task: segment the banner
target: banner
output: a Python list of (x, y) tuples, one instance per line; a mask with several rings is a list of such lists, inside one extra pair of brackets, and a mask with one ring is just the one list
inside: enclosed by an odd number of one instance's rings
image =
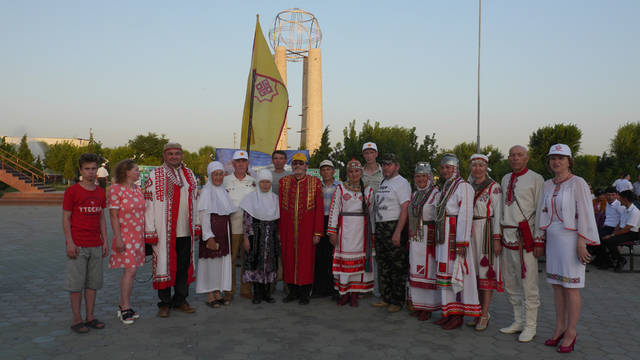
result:
[(241, 149), (247, 149), (247, 143), (250, 119), (251, 117), (251, 142), (250, 149), (270, 154), (275, 150), (285, 123), (289, 103), (288, 93), (261, 29), (258, 18), (256, 23), (250, 72), (248, 77), (241, 132)]
[[(251, 150), (249, 154), (250, 162), (249, 169), (252, 176), (260, 170), (264, 168), (273, 169), (271, 158), (271, 153), (267, 154), (263, 152)], [(216, 160), (222, 162), (225, 168), (225, 172), (229, 174), (233, 173), (232, 160), (234, 152), (242, 149), (220, 148), (216, 148)], [(309, 158), (309, 150), (284, 150), (287, 155), (287, 165), (285, 165), (285, 170), (291, 171), (291, 159), (295, 154), (300, 152), (305, 154)]]

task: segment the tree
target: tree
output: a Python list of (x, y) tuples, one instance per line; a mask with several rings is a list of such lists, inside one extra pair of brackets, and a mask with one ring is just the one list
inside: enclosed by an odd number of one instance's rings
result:
[(596, 155), (579, 155), (574, 157), (574, 164), (573, 173), (583, 178), (587, 183), (592, 185), (592, 187), (596, 188), (596, 180), (598, 179), (597, 172), (597, 168), (599, 157)]
[(28, 135), (24, 134), (19, 145), (17, 153), (17, 157), (30, 165), (34, 163), (34, 157), (28, 145), (27, 136)]
[(14, 145), (7, 142), (6, 140), (6, 136), (4, 136), (0, 138), (0, 149), (13, 155), (16, 155), (16, 150)]
[(362, 145), (367, 142), (372, 142), (376, 143), (380, 155), (387, 153), (394, 153), (398, 156), (400, 165), (400, 174), (405, 177), (411, 179), (415, 166), (418, 161), (431, 161), (437, 150), (437, 146), (435, 143), (435, 136), (426, 136), (422, 144), (418, 146), (418, 137), (415, 132), (415, 127), (411, 128), (407, 128), (396, 126), (389, 127), (381, 126), (379, 122), (372, 124), (369, 120), (364, 123), (360, 132), (356, 132), (355, 125), (356, 121), (354, 119), (343, 131), (344, 141), (337, 144), (330, 156), (337, 168), (340, 168), (342, 174), (344, 174), (344, 166), (350, 159), (355, 158), (362, 160)]
[(74, 160), (77, 159), (81, 151), (79, 147), (72, 144), (68, 142), (62, 142), (64, 143), (59, 143), (49, 146), (45, 153), (44, 165), (49, 169), (57, 173), (64, 174), (66, 164), (68, 159)]
[(638, 171), (636, 167), (640, 160), (640, 125), (639, 121), (634, 123), (628, 123), (618, 128), (616, 134), (611, 143), (611, 153), (616, 157), (614, 172), (615, 179), (624, 173), (634, 174)]
[(69, 181), (74, 180), (75, 180), (76, 176), (76, 165), (77, 163), (75, 158), (69, 157), (65, 160), (63, 174), (63, 177)]
[(93, 135), (93, 131), (92, 133), (91, 131), (88, 145), (83, 149), (82, 153), (92, 153), (96, 154), (100, 158), (104, 157), (103, 156), (103, 151), (101, 142), (95, 140), (94, 136)]
[(321, 144), (319, 148), (314, 153), (310, 158), (309, 163), (309, 168), (318, 168), (320, 163), (324, 160), (329, 159), (330, 155), (332, 151), (331, 146), (329, 138), (330, 131), (328, 125), (324, 130), (321, 139)]
[(574, 157), (578, 155), (581, 147), (581, 141), (582, 131), (574, 124), (564, 124), (560, 123), (552, 126), (547, 126), (539, 128), (530, 135), (529, 144), (529, 151), (530, 159), (528, 167), (537, 172), (544, 175), (551, 176), (545, 166), (546, 157), (551, 146), (560, 143), (565, 144), (569, 146)]
[(169, 141), (163, 133), (160, 137), (154, 133), (150, 132), (146, 135), (139, 135), (128, 141), (128, 145), (133, 151), (133, 153), (139, 164), (146, 165), (160, 165), (163, 161), (163, 148)]
[(105, 148), (104, 153), (105, 161), (109, 161), (107, 166), (112, 171), (119, 162), (126, 159), (134, 159), (134, 151), (130, 146), (126, 145), (122, 145), (114, 148)]
[[(437, 163), (435, 165), (436, 172), (438, 170), (440, 161), (445, 153), (453, 153), (459, 158), (459, 170), (462, 177), (466, 179), (470, 173), (470, 166), (469, 164), (471, 156), (476, 153), (477, 147), (476, 142), (464, 142), (454, 146), (453, 149), (447, 150), (443, 150), (437, 157)], [(495, 180), (499, 182), (504, 174), (510, 171), (507, 164), (506, 168), (503, 160), (504, 156), (494, 145), (488, 145), (480, 149), (480, 153), (487, 155), (489, 158), (489, 167), (493, 169), (489, 175)]]

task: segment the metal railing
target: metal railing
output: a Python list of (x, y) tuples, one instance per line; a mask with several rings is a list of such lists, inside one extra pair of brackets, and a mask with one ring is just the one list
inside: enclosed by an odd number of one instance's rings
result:
[(47, 176), (44, 171), (20, 159), (16, 156), (4, 150), (0, 149), (0, 168), (6, 168), (7, 166), (18, 172), (22, 175), (31, 178), (31, 183), (34, 184), (37, 182), (41, 182), (46, 185)]

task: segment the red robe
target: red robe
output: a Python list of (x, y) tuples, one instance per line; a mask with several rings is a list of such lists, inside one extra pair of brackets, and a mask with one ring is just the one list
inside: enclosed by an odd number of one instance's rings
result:
[(307, 175), (299, 181), (293, 175), (289, 175), (280, 179), (279, 184), (280, 217), (279, 222), (279, 229), (281, 242), (282, 260), (285, 283), (297, 285), (308, 285), (313, 283), (314, 275), (315, 245), (313, 243), (313, 235), (322, 236), (324, 229), (324, 214), (322, 188), (320, 180), (315, 177)]

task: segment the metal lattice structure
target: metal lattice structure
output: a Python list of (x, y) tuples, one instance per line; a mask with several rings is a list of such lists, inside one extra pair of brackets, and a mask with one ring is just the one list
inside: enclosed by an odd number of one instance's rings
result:
[(271, 44), (274, 49), (279, 46), (284, 46), (287, 50), (287, 60), (294, 62), (301, 61), (307, 55), (309, 50), (313, 48), (319, 48), (322, 38), (322, 33), (317, 20), (313, 14), (298, 8), (294, 8), (279, 12), (275, 19), (273, 27), (269, 32), (269, 37)]

